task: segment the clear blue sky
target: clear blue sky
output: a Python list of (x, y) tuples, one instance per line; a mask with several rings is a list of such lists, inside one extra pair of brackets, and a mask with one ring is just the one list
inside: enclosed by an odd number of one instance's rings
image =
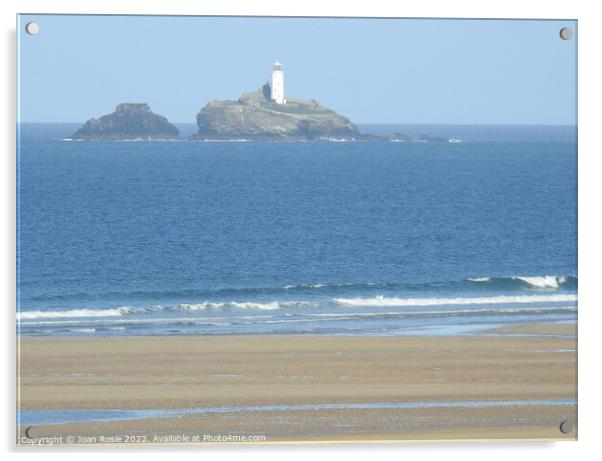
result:
[[(574, 124), (576, 115), (576, 38), (566, 41), (559, 39), (559, 28), (566, 26), (577, 29), (574, 21), (440, 20), (248, 18), (23, 15), (18, 18), (21, 122), (80, 122), (112, 112), (119, 102), (144, 102), (173, 122), (194, 122), (197, 111), (211, 99), (237, 99), (241, 93), (257, 89), (268, 79), (272, 61), (281, 60), (285, 71), (285, 94), (290, 97), (314, 99), (359, 123), (455, 123)], [(24, 25), (32, 20), (40, 23), (40, 34), (31, 37), (24, 32)]]

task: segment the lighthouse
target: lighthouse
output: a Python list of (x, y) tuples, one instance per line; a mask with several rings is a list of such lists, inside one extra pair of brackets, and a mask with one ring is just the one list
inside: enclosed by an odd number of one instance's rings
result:
[(278, 104), (285, 104), (286, 100), (284, 98), (284, 75), (283, 71), (282, 66), (277, 60), (273, 65), (272, 69), (271, 80), (271, 99)]

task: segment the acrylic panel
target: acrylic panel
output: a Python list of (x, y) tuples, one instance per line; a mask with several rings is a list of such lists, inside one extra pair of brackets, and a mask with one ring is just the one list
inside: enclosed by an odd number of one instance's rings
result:
[(522, 20), (46, 15), (18, 15), (17, 238), (17, 443), (21, 445), (178, 444), (479, 439), (573, 440), (577, 435), (577, 181), (576, 20)]

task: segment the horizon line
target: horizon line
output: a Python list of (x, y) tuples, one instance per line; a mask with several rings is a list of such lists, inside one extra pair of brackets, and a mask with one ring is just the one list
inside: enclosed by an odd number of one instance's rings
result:
[[(429, 125), (445, 125), (468, 126), (566, 126), (577, 127), (578, 123), (555, 123), (533, 122), (522, 123), (508, 122), (494, 122), (490, 123), (470, 122), (395, 122), (351, 122), (357, 125), (404, 125), (408, 126)], [(83, 124), (86, 122), (76, 121), (17, 121), (16, 124)], [(182, 124), (196, 125), (196, 122), (184, 121), (169, 121), (169, 123), (184, 125)]]

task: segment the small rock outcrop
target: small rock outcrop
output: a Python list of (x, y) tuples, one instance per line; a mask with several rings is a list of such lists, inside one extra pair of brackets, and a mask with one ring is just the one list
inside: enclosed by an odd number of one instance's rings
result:
[(122, 103), (117, 106), (114, 113), (102, 116), (98, 119), (90, 119), (74, 134), (69, 138), (76, 140), (136, 140), (140, 139), (155, 140), (173, 139), (179, 137), (179, 130), (164, 117), (152, 112), (148, 104), (144, 103)]
[(267, 100), (263, 91), (243, 94), (238, 101), (211, 101), (197, 115), (198, 133), (190, 138), (197, 140), (224, 140), (235, 139), (292, 141), (297, 140), (341, 139), (358, 139), (362, 136), (355, 125), (348, 119), (314, 101), (308, 101), (296, 99), (287, 99), (286, 104), (280, 104)]
[(419, 139), (420, 142), (430, 142), (441, 143), (445, 143), (449, 142), (449, 138), (441, 137), (436, 137), (430, 136), (426, 134), (422, 134)]

